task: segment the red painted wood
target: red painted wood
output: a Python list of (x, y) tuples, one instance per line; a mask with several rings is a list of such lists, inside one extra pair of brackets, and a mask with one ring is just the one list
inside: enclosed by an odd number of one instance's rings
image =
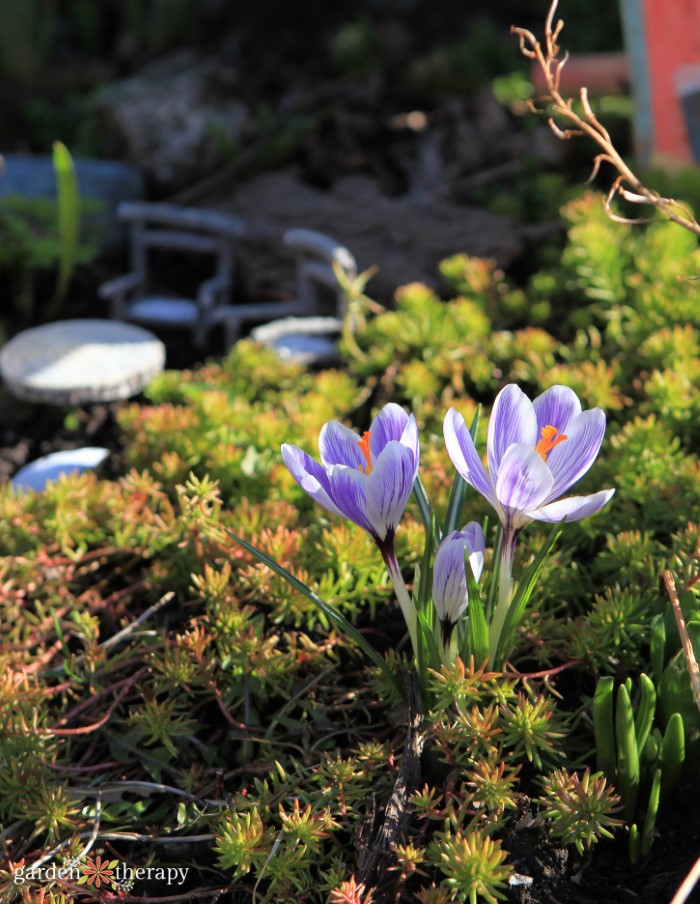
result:
[[(700, 92), (700, 0), (643, 0), (645, 31), (647, 41), (653, 127), (653, 153), (663, 159), (669, 159), (691, 163), (692, 159), (678, 89), (684, 76), (697, 75), (697, 88)], [(693, 67), (697, 67), (697, 72), (692, 72)]]

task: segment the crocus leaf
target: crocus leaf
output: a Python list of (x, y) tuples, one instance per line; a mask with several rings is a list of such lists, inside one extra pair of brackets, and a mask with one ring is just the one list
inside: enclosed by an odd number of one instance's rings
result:
[(418, 588), (417, 611), (429, 609), (433, 611), (432, 600), (433, 565), (435, 556), (437, 523), (432, 511), (427, 531), (422, 564), (420, 570), (420, 582), (416, 585)]
[(664, 669), (666, 636), (664, 618), (662, 614), (658, 614), (653, 617), (650, 626), (650, 659), (653, 673), (657, 681), (660, 679)]
[(676, 712), (670, 717), (664, 735), (659, 762), (662, 772), (662, 795), (665, 799), (680, 778), (683, 763), (685, 759), (685, 732), (682, 716)]
[(320, 608), (329, 620), (333, 624), (350, 637), (365, 654), (394, 686), (403, 699), (406, 695), (406, 691), (380, 654), (373, 648), (359, 631), (339, 612), (272, 558), (233, 533), (228, 528), (224, 528), (231, 538), (288, 582), (295, 589)]
[(636, 807), (640, 776), (639, 752), (637, 746), (632, 706), (627, 688), (620, 684), (617, 694), (617, 703), (615, 717), (615, 726), (617, 745), (617, 788), (622, 798), (624, 810), (624, 820), (630, 824), (634, 818)]
[[(416, 476), (413, 485), (413, 491), (426, 532), (427, 533), (430, 529), (432, 518), (432, 508), (428, 499), (427, 494), (420, 478), (420, 476)], [(436, 538), (436, 542), (440, 542), (439, 529)]]
[(654, 828), (659, 807), (660, 794), (662, 774), (661, 769), (657, 768), (654, 773), (647, 809), (641, 836), (640, 852), (642, 857), (648, 856), (652, 848), (654, 832)]
[[(468, 647), (468, 656), (462, 656), (463, 661), (468, 661), (469, 654), (473, 655), (475, 663), (482, 663), (487, 660), (489, 652), (489, 633), (483, 605), (476, 583), (472, 577), (469, 583), (469, 614), (466, 634)], [(471, 575), (467, 574), (468, 582)]]
[(635, 731), (637, 742), (637, 748), (640, 755), (644, 749), (646, 741), (652, 726), (655, 712), (657, 696), (653, 681), (647, 675), (642, 673), (640, 676), (641, 692), (641, 697), (635, 718)]
[(510, 647), (517, 628), (522, 618), (540, 573), (552, 549), (561, 535), (563, 522), (559, 522), (553, 526), (547, 539), (520, 579), (519, 583), (505, 618), (492, 665), (498, 666), (504, 659)]
[(610, 675), (599, 678), (592, 703), (592, 713), (596, 753), (597, 769), (603, 772), (610, 783), (616, 781), (616, 765), (613, 708), (613, 700), (614, 680)]

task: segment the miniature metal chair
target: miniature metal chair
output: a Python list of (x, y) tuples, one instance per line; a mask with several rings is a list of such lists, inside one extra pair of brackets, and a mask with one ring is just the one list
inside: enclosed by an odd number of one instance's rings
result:
[[(110, 315), (116, 319), (192, 330), (194, 346), (205, 347), (210, 328), (219, 321), (217, 311), (228, 303), (233, 283), (235, 240), (246, 231), (243, 222), (235, 217), (215, 211), (157, 203), (139, 202), (124, 202), (117, 208), (117, 219), (129, 225), (131, 272), (101, 285), (99, 295), (110, 302)], [(215, 263), (215, 275), (199, 285), (195, 298), (175, 297), (153, 293), (149, 288), (149, 250), (155, 247), (190, 254), (203, 254), (213, 256)]]
[[(350, 251), (329, 236), (307, 229), (294, 228), (284, 232), (283, 243), (294, 255), (296, 266), (296, 298), (288, 302), (271, 302), (232, 307), (226, 319), (226, 336), (229, 346), (238, 338), (241, 323), (246, 320), (262, 320), (271, 316), (277, 318), (251, 331), (251, 338), (276, 348), (282, 357), (310, 363), (335, 358), (335, 337), (340, 333), (345, 305), (345, 292), (339, 283), (333, 268), (334, 263), (340, 266), (349, 280), (357, 276), (356, 260)], [(328, 301), (333, 316), (322, 316), (327, 313)]]

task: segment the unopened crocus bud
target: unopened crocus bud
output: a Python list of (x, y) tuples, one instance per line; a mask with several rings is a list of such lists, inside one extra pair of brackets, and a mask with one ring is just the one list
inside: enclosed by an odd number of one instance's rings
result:
[(462, 530), (452, 532), (443, 539), (436, 552), (433, 573), (433, 602), (443, 628), (443, 641), (448, 642), (454, 625), (468, 606), (468, 583), (466, 574), (467, 558), (475, 580), (479, 581), (483, 569), (485, 542), (482, 527), (476, 522), (469, 522)]

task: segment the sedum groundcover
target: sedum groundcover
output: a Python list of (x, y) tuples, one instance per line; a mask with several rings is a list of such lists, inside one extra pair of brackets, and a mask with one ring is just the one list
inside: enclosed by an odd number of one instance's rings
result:
[[(0, 901), (43, 901), (380, 902), (527, 901), (549, 886), (539, 860), (521, 855), (523, 831), (566, 856), (566, 875), (576, 874), (606, 845), (640, 869), (654, 863), (655, 824), (696, 771), (700, 722), (682, 645), (699, 637), (700, 468), (694, 451), (700, 432), (698, 285), (675, 278), (699, 271), (694, 236), (660, 221), (635, 229), (611, 223), (594, 195), (585, 195), (566, 206), (567, 244), (525, 287), (514, 287), (493, 262), (458, 255), (442, 263), (443, 297), (418, 283), (399, 288), (393, 308), (370, 315), (368, 301), (359, 291), (351, 302), (358, 329), (343, 339), (339, 368), (312, 373), (244, 340), (223, 360), (156, 378), (142, 402), (120, 412), (123, 475), (111, 482), (90, 473), (62, 478), (37, 495), (0, 487), (0, 814), (2, 853)], [(500, 390), (511, 383), (532, 399), (554, 387), (571, 387), (585, 409), (603, 409), (606, 433), (597, 458), (568, 495), (616, 491), (596, 515), (554, 526), (533, 521), (521, 530), (511, 559), (514, 579), (531, 586), (507, 645), (496, 655), (482, 634), (497, 608), (498, 512), (486, 496), (459, 482), (443, 438), (443, 420), (451, 407), (472, 428), (478, 455), (485, 462), (491, 408)], [(393, 560), (360, 516), (348, 520), (316, 504), (284, 465), (281, 445), (298, 446), (317, 459), (319, 430), (334, 419), (362, 433), (386, 404), (414, 416), (420, 443), (420, 488), (390, 516)], [(433, 561), (441, 527), (457, 529), (475, 522), (450, 560)], [(424, 640), (415, 656), (403, 616), (418, 599)], [(356, 471), (368, 478), (373, 461), (367, 444)], [(428, 579), (433, 567), (445, 577), (438, 593)], [(679, 633), (672, 603), (682, 610), (687, 633)], [(555, 443), (534, 446), (545, 463)], [(279, 565), (275, 571), (247, 547)]]

